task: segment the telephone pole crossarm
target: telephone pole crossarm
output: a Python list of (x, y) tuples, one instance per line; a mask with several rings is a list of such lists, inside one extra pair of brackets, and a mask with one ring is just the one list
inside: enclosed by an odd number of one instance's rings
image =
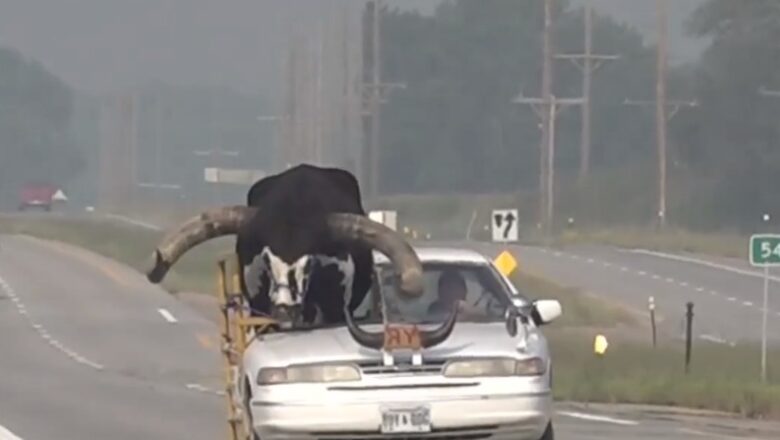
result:
[[(679, 111), (683, 107), (694, 108), (700, 106), (697, 100), (684, 101), (682, 100), (674, 100), (672, 101), (666, 101), (665, 107), (671, 109), (667, 115), (667, 120), (671, 120)], [(624, 105), (641, 106), (655, 106), (657, 101), (651, 100), (638, 100), (624, 99)], [(780, 96), (779, 92), (778, 96)]]
[(767, 89), (765, 86), (761, 86), (758, 90), (758, 93), (763, 96), (770, 97), (774, 97), (776, 98), (780, 97), (780, 91)]
[[(600, 68), (606, 61), (612, 61), (620, 59), (621, 55), (604, 55), (582, 54), (558, 54), (554, 56), (557, 59), (565, 59), (569, 60), (583, 72), (594, 72)], [(589, 60), (588, 59), (595, 62), (589, 65), (583, 61)]]

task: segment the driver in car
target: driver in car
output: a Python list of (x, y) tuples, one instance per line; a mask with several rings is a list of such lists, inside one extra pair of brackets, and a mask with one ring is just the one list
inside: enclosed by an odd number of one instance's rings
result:
[(440, 276), (438, 282), (438, 298), (428, 308), (428, 314), (432, 316), (440, 317), (445, 320), (454, 306), (458, 306), (459, 314), (469, 315), (478, 313), (466, 306), (465, 301), (467, 293), (467, 288), (465, 280), (457, 270), (446, 270)]

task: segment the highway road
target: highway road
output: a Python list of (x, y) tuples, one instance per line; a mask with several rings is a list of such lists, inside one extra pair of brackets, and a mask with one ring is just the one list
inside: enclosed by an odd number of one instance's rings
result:
[[(694, 334), (701, 339), (731, 345), (760, 342), (763, 301), (763, 272), (737, 260), (687, 255), (682, 256), (641, 250), (628, 250), (605, 246), (581, 245), (556, 249), (543, 247), (471, 243), (467, 245), (491, 256), (496, 256), (504, 249), (510, 250), (524, 269), (544, 276), (566, 286), (576, 287), (621, 303), (648, 317), (648, 299), (654, 297), (659, 329), (675, 337), (684, 337), (685, 305), (688, 301), (694, 302)], [(771, 273), (767, 340), (774, 345), (780, 344), (780, 271), (776, 274)]]
[[(61, 244), (24, 237), (0, 235), (0, 440), (87, 439), (225, 439), (224, 397), (219, 395), (221, 367), (217, 349), (217, 328), (208, 318), (147, 282), (141, 275), (119, 264), (83, 250)], [(566, 440), (625, 439), (697, 439), (740, 438), (739, 433), (748, 432), (744, 421), (725, 422), (722, 416), (681, 417), (616, 406), (589, 406), (561, 403), (555, 414), (557, 438)], [(778, 438), (780, 430), (768, 431), (753, 433), (751, 439)]]

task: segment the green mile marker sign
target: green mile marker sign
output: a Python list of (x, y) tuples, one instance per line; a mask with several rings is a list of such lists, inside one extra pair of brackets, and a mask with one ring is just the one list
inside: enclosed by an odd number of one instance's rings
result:
[(763, 267), (768, 266), (780, 266), (780, 235), (776, 234), (755, 234), (750, 237), (750, 264), (753, 266)]

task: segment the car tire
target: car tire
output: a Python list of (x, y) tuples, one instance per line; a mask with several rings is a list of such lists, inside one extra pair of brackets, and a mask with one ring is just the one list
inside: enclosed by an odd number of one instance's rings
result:
[(260, 438), (253, 429), (253, 420), (251, 410), (251, 389), (250, 384), (245, 381), (244, 386), (244, 392), (242, 410), (242, 414), (244, 430), (244, 436), (246, 440), (260, 440)]
[(542, 436), (539, 440), (554, 440), (554, 434), (553, 425), (552, 421), (550, 421), (547, 426)]

